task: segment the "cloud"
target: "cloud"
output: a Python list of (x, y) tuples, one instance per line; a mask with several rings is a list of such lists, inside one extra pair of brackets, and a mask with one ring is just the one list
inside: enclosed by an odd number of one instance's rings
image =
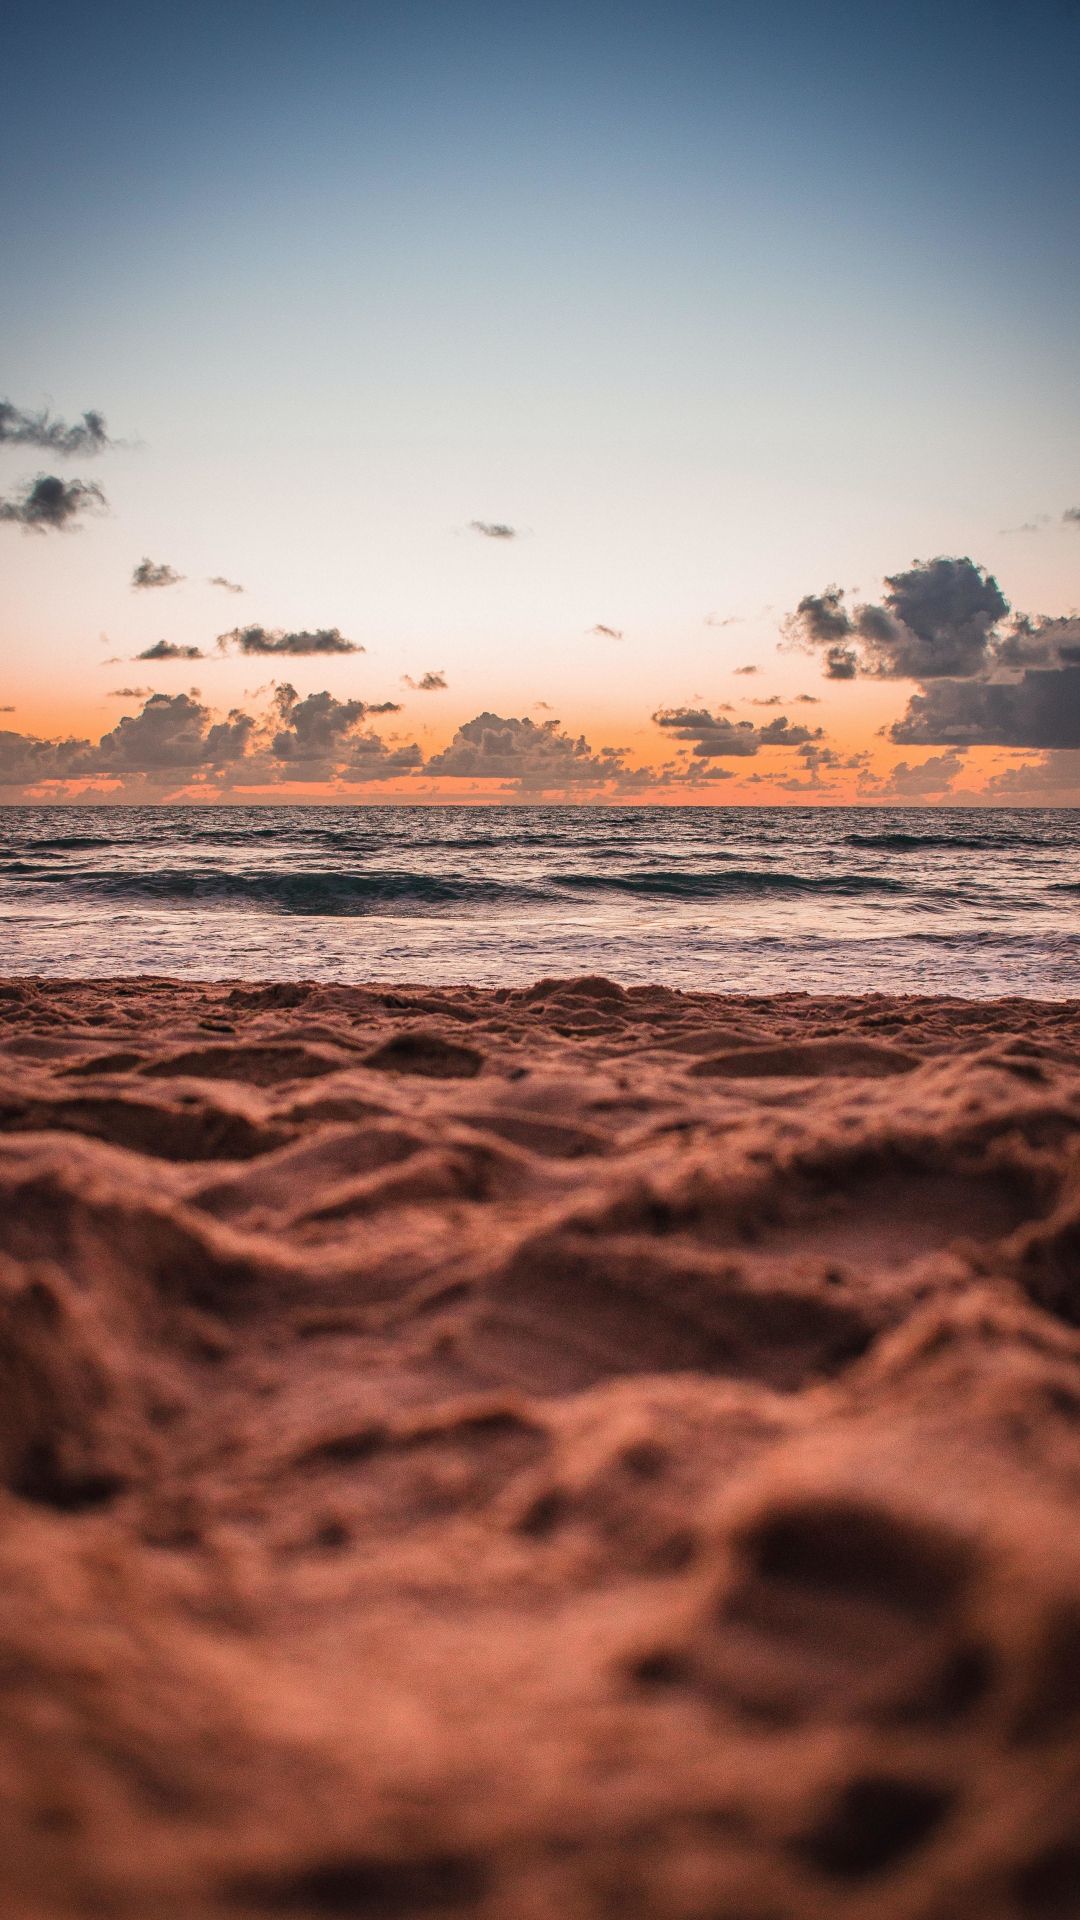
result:
[(208, 657), (199, 647), (174, 643), (162, 639), (133, 657), (141, 661), (151, 661), (202, 660)]
[(1080, 664), (1080, 615), (1036, 619), (1023, 615), (1015, 620), (1010, 631), (1000, 639), (995, 650), (994, 665), (998, 668), (1019, 670), (1026, 667), (1052, 668)]
[(963, 775), (965, 767), (963, 754), (951, 751), (931, 756), (920, 763), (898, 762), (883, 780), (865, 776), (859, 790), (872, 792), (875, 798), (910, 799), (942, 794), (951, 790), (956, 779)]
[(993, 776), (987, 783), (979, 797), (988, 804), (1065, 805), (1080, 806), (1080, 749), (1047, 753), (1037, 760), (1023, 762)]
[[(103, 777), (118, 781), (125, 792), (157, 794), (195, 783), (212, 790), (223, 785), (271, 785), (282, 781), (329, 780), (353, 786), (419, 770), (423, 762), (418, 745), (391, 746), (361, 727), (370, 716), (400, 710), (391, 702), (371, 707), (360, 701), (339, 702), (327, 692), (301, 699), (291, 686), (278, 688), (268, 716), (236, 710), (217, 720), (195, 691), (173, 695), (150, 693), (139, 713), (122, 717), (96, 744), (84, 739), (45, 739), (0, 729), (0, 788), (32, 789), (47, 781), (84, 782)], [(144, 689), (117, 689), (117, 697), (142, 697)]]
[(95, 455), (111, 446), (103, 416), (94, 410), (85, 412), (78, 423), (71, 425), (51, 416), (47, 408), (35, 413), (19, 409), (6, 399), (0, 402), (0, 445), (30, 446), (64, 456)]
[(232, 594), (240, 594), (244, 592), (244, 588), (240, 585), (229, 580), (223, 576), (210, 576), (207, 582)]
[(781, 706), (785, 703), (783, 697), (779, 695), (775, 695), (767, 697), (761, 697), (753, 699), (748, 703), (760, 708), (768, 708)]
[(269, 631), (258, 625), (252, 625), (242, 628), (238, 627), (217, 637), (218, 650), (226, 651), (231, 647), (241, 654), (251, 656), (288, 656), (293, 657), (361, 654), (366, 650), (363, 646), (345, 639), (337, 628), (308, 631)]
[(831, 585), (819, 594), (807, 594), (800, 600), (795, 615), (790, 618), (797, 628), (795, 636), (807, 646), (827, 646), (846, 639), (854, 630), (852, 621), (843, 603), (845, 594), (837, 585)]
[(1051, 618), (1014, 615), (995, 577), (968, 558), (938, 557), (886, 578), (882, 604), (847, 607), (843, 591), (834, 585), (803, 599), (784, 627), (789, 639), (802, 646), (824, 648), (827, 676), (849, 679), (860, 673), (918, 681), (904, 714), (887, 731), (896, 744), (943, 747), (958, 751), (975, 744), (1063, 752), (1080, 746), (1080, 616)]
[(598, 623), (589, 630), (591, 636), (621, 640), (624, 632), (602, 623)]
[(99, 742), (93, 770), (97, 772), (153, 772), (218, 767), (234, 763), (244, 756), (255, 723), (252, 716), (234, 710), (225, 721), (214, 723), (206, 706), (187, 693), (169, 695), (154, 693), (137, 716), (126, 716)]
[(1052, 516), (1041, 512), (1032, 519), (1013, 528), (1001, 529), (1003, 535), (1020, 534), (1038, 534), (1047, 526), (1051, 524)]
[(166, 563), (155, 563), (145, 556), (134, 569), (131, 581), (132, 589), (149, 589), (167, 587), (180, 583), (185, 578)]
[(0, 787), (33, 785), (44, 779), (70, 778), (83, 772), (84, 768), (78, 764), (80, 756), (90, 755), (90, 742), (71, 739), (61, 741), (49, 740), (0, 728)]
[(505, 541), (513, 540), (519, 536), (519, 530), (506, 523), (492, 522), (475, 519), (469, 522), (469, 529), (489, 539)]
[(733, 616), (719, 617), (714, 614), (710, 614), (705, 617), (704, 625), (711, 627), (721, 629), (737, 624), (743, 624), (744, 616)]
[(1080, 747), (1080, 663), (1053, 670), (1026, 669), (1018, 680), (979, 679), (937, 681), (911, 697), (905, 715), (890, 727), (890, 737), (899, 744), (962, 746), (985, 745), (1041, 749), (1074, 749)]
[[(864, 773), (868, 756), (864, 752), (843, 756), (831, 747), (811, 741), (800, 746), (797, 756), (803, 770), (802, 774), (794, 774), (778, 780), (774, 775), (771, 783), (777, 785), (784, 791), (794, 793), (836, 793), (836, 787), (821, 776), (846, 771)], [(769, 777), (756, 774), (748, 777), (748, 784), (763, 781)]]
[(794, 696), (794, 704), (821, 704), (820, 697), (803, 693)]
[(747, 664), (734, 669), (734, 674), (742, 676), (755, 675), (761, 671), (760, 667), (754, 664)]
[(693, 761), (686, 769), (682, 777), (689, 785), (696, 786), (704, 783), (711, 784), (734, 779), (739, 777), (733, 770), (710, 762)]
[(50, 740), (0, 731), (0, 785), (32, 785), (44, 780), (73, 780), (105, 775), (121, 778), (132, 775), (169, 776), (190, 776), (201, 770), (228, 768), (242, 760), (255, 724), (251, 716), (234, 711), (225, 721), (214, 722), (208, 709), (189, 694), (152, 694), (138, 716), (125, 716), (94, 745), (83, 739)]
[(827, 647), (825, 657), (825, 669), (826, 677), (837, 680), (850, 680), (856, 677), (858, 670), (858, 657), (853, 648), (838, 644)]
[(651, 785), (655, 777), (649, 769), (628, 769), (622, 749), (607, 748), (595, 752), (583, 736), (575, 737), (563, 730), (557, 718), (541, 722), (483, 712), (461, 726), (448, 746), (428, 761), (427, 771), (430, 775), (475, 780), (497, 779), (513, 783), (519, 791), (542, 792), (604, 787), (631, 789)]
[(361, 731), (364, 721), (372, 716), (400, 712), (400, 706), (390, 701), (371, 706), (360, 699), (340, 701), (326, 690), (301, 698), (290, 684), (277, 688), (273, 702), (277, 724), (269, 740), (269, 755), (277, 762), (276, 777), (289, 780), (316, 781), (332, 777), (351, 783), (385, 779), (418, 770), (423, 764), (422, 752), (416, 743), (394, 749), (373, 733)]
[(123, 687), (110, 690), (105, 697), (125, 699), (144, 699), (152, 695), (153, 689), (146, 687)]
[(1062, 515), (1063, 524), (1080, 526), (1080, 506), (1076, 506), (1065, 509)]
[(415, 691), (431, 692), (446, 690), (448, 684), (444, 673), (440, 671), (426, 671), (418, 681), (407, 675), (402, 676), (403, 684)]
[(860, 672), (879, 677), (925, 680), (973, 674), (988, 663), (1009, 605), (993, 575), (966, 557), (940, 556), (886, 578), (882, 602), (846, 608), (844, 591), (834, 584), (818, 594), (805, 595), (785, 624), (787, 638), (807, 648), (824, 648), (827, 676), (847, 680)]
[(39, 475), (35, 480), (24, 483), (20, 493), (13, 498), (0, 499), (0, 522), (20, 525), (28, 531), (41, 532), (70, 529), (80, 516), (106, 506), (105, 495), (99, 486), (76, 479), (68, 483), (53, 475)]
[(909, 700), (906, 712), (890, 729), (890, 736), (897, 744), (960, 747), (982, 745), (1062, 751), (1080, 747), (1080, 616), (1051, 618), (1016, 617), (1007, 631), (997, 633), (977, 673), (927, 681)]
[(0, 706), (0, 713), (10, 714), (16, 711), (15, 707), (11, 705)]
[(748, 721), (731, 721), (721, 714), (714, 714), (705, 709), (659, 709), (652, 717), (655, 724), (690, 746), (694, 759), (739, 758), (753, 757), (765, 747), (798, 747), (824, 736), (822, 729), (811, 730), (798, 724), (792, 725), (784, 715), (759, 728)]

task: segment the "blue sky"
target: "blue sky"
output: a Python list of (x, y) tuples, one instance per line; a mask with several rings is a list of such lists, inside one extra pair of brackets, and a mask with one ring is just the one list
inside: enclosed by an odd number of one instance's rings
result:
[[(964, 553), (996, 571), (1015, 606), (1050, 615), (1076, 606), (1080, 531), (1061, 518), (1080, 499), (1078, 6), (555, 5), (542, 8), (345, 3), (74, 7), (9, 6), (5, 35), (2, 396), (71, 417), (97, 406), (127, 445), (96, 463), (110, 512), (77, 532), (37, 539), (3, 527), (0, 690), (28, 731), (99, 730), (115, 716), (113, 667), (160, 637), (205, 648), (240, 616), (280, 629), (339, 627), (367, 649), (362, 663), (300, 663), (303, 689), (402, 701), (404, 731), (437, 744), (478, 711), (556, 711), (568, 726), (647, 758), (656, 707), (737, 699), (736, 666), (753, 663), (785, 699), (810, 685), (848, 743), (902, 711), (908, 688), (823, 687), (776, 648), (783, 614), (833, 579), (865, 593), (918, 556)], [(199, 684), (215, 708), (258, 696), (247, 662), (218, 660)], [(146, 553), (187, 576), (171, 594), (131, 595), (131, 568)], [(401, 676), (444, 670), (447, 698), (404, 700)], [(521, 537), (501, 545), (470, 530), (473, 519), (511, 524)], [(204, 585), (218, 571), (246, 586), (236, 608)], [(1, 491), (36, 469), (2, 448)], [(598, 645), (596, 624), (624, 636)]]

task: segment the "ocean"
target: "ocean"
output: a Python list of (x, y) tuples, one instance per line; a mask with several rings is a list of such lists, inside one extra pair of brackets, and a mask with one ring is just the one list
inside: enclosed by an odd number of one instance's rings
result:
[(869, 991), (1066, 999), (1080, 993), (1080, 810), (809, 809), (514, 807), (63, 807), (0, 808), (0, 969), (7, 974), (95, 977), (144, 973), (188, 977), (517, 985), (545, 976), (599, 973), (621, 982), (752, 993)]

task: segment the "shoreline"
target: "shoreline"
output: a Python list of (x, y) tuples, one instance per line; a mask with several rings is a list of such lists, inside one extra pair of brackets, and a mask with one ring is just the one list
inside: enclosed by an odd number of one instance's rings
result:
[(582, 978), (505, 989), (188, 981), (151, 976), (106, 980), (0, 979), (0, 1511), (8, 1685), (0, 1694), (5, 1894), (13, 1920), (73, 1920), (93, 1909), (131, 1920), (317, 1920), (343, 1913), (532, 1920), (544, 1915), (835, 1920), (1051, 1920), (1080, 1882), (1080, 1542), (1080, 1002), (905, 996), (716, 995)]

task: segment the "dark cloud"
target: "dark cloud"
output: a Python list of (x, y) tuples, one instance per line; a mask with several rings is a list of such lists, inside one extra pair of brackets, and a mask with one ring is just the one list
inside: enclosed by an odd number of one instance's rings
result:
[(182, 661), (202, 660), (208, 657), (198, 646), (181, 645), (162, 639), (134, 657), (141, 661)]
[(108, 437), (104, 417), (96, 411), (85, 411), (80, 421), (72, 425), (51, 416), (47, 408), (35, 413), (16, 408), (10, 401), (2, 400), (0, 404), (0, 445), (30, 446), (64, 456), (93, 455), (103, 451), (113, 444)]
[(824, 648), (828, 677), (850, 679), (858, 672), (917, 681), (975, 674), (991, 660), (999, 629), (1010, 608), (994, 576), (965, 557), (941, 556), (886, 578), (882, 603), (846, 607), (844, 591), (833, 584), (822, 593), (805, 596), (784, 626), (789, 639), (810, 648)]
[(995, 650), (994, 663), (997, 668), (1020, 670), (1027, 667), (1050, 668), (1080, 664), (1080, 615), (1052, 618), (1033, 618), (1025, 616), (1016, 619), (1010, 631), (999, 641)]
[(240, 594), (244, 592), (244, 588), (240, 585), (229, 580), (223, 576), (210, 576), (207, 582), (232, 594)]
[(822, 729), (811, 730), (801, 725), (792, 725), (784, 715), (759, 728), (749, 721), (733, 722), (721, 714), (714, 714), (705, 709), (676, 708), (659, 710), (652, 715), (654, 723), (691, 747), (694, 759), (739, 758), (753, 757), (765, 747), (799, 747), (822, 736)]
[(905, 714), (889, 730), (896, 743), (958, 747), (983, 745), (1063, 751), (1080, 746), (1080, 616), (1035, 619), (1025, 616), (1015, 619), (1007, 631), (996, 635), (977, 672), (927, 681), (910, 699)]
[(825, 652), (825, 669), (826, 677), (837, 680), (850, 680), (856, 677), (858, 670), (858, 658), (854, 649), (840, 644), (828, 646)]
[(145, 556), (133, 570), (131, 585), (133, 589), (147, 589), (167, 587), (180, 583), (185, 578), (166, 563), (155, 563)]
[(611, 786), (628, 789), (650, 785), (654, 777), (648, 769), (628, 769), (622, 749), (605, 748), (595, 752), (583, 736), (574, 737), (562, 729), (557, 719), (536, 723), (527, 718), (504, 717), (485, 711), (460, 727), (448, 747), (428, 761), (427, 770), (432, 775), (468, 779), (497, 779), (513, 782), (519, 791), (539, 792)]
[(844, 604), (843, 590), (832, 584), (819, 594), (806, 594), (799, 603), (791, 624), (797, 627), (797, 638), (809, 646), (829, 646), (849, 637), (854, 630), (852, 622)]
[(427, 671), (417, 681), (407, 674), (403, 676), (403, 684), (415, 691), (429, 692), (446, 690), (448, 684), (443, 671)]
[(623, 639), (623, 631), (601, 623), (597, 623), (589, 631), (592, 636), (619, 640)]
[(221, 652), (233, 648), (242, 655), (295, 657), (360, 654), (366, 650), (363, 646), (345, 639), (337, 628), (308, 631), (269, 631), (258, 625), (249, 625), (218, 636), (217, 645)]
[(106, 506), (105, 495), (99, 486), (76, 479), (68, 482), (51, 475), (39, 475), (35, 480), (26, 483), (14, 498), (0, 499), (0, 522), (20, 525), (27, 530), (37, 532), (70, 529), (80, 516)]
[(506, 523), (491, 522), (474, 519), (469, 524), (470, 529), (489, 539), (507, 541), (517, 538), (519, 530)]
[(1080, 746), (1080, 665), (1069, 665), (1054, 670), (1026, 669), (1018, 680), (960, 679), (937, 681), (911, 697), (905, 715), (890, 728), (890, 737), (898, 743), (957, 747), (983, 745), (1041, 749), (1074, 749)]
[(804, 693), (794, 696), (794, 704), (821, 704), (820, 698)]
[[(858, 673), (915, 680), (921, 685), (889, 732), (895, 743), (961, 749), (975, 744), (1064, 751), (1080, 746), (1080, 617), (1056, 618), (1009, 617), (1009, 604), (993, 575), (967, 558), (939, 557), (886, 578), (882, 604), (846, 608), (843, 591), (834, 586), (804, 598), (785, 626), (789, 638), (807, 647), (823, 647), (829, 677), (851, 679)], [(919, 768), (910, 770), (911, 782), (927, 777)]]
[(1009, 612), (1009, 605), (993, 575), (967, 558), (940, 557), (886, 579), (885, 607), (860, 609), (860, 632), (877, 655), (878, 672), (921, 680), (974, 672), (984, 663), (996, 628)]
[(371, 706), (360, 699), (340, 701), (326, 690), (301, 698), (293, 686), (286, 684), (276, 690), (274, 704), (277, 724), (269, 741), (269, 753), (278, 764), (275, 777), (291, 780), (314, 781), (334, 777), (351, 783), (384, 778), (417, 770), (422, 764), (422, 753), (415, 743), (393, 749), (375, 734), (361, 731), (364, 722), (372, 716), (400, 712), (400, 706), (390, 701)]

